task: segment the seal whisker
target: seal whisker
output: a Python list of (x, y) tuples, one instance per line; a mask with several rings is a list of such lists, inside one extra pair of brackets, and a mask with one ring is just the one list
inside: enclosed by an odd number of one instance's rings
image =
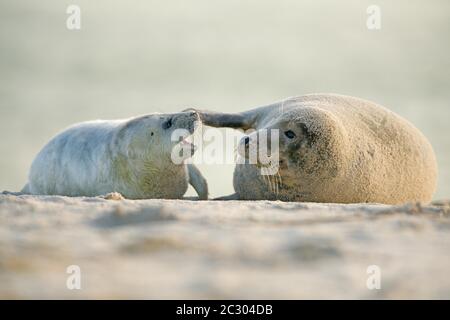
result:
[(270, 172), (267, 172), (268, 174), (268, 178), (270, 182), (271, 188), (271, 192), (274, 193), (275, 193), (275, 185), (274, 176), (270, 174), (269, 173)]
[(275, 194), (277, 193), (276, 189), (277, 191), (277, 185), (275, 180), (275, 176), (271, 175), (271, 179), (273, 187), (273, 193)]
[(260, 170), (260, 174), (263, 176), (264, 182), (268, 187), (270, 192), (271, 192), (271, 186), (269, 177), (266, 174), (266, 168), (262, 167)]
[(278, 175), (274, 175), (274, 180), (276, 184), (276, 194), (278, 197), (279, 191), (279, 184)]
[[(269, 191), (272, 192), (272, 184), (270, 178), (270, 176), (266, 174), (266, 171), (264, 174), (268, 182)], [(264, 171), (266, 170), (264, 167)]]
[(275, 183), (276, 189), (275, 191), (277, 196), (278, 196), (279, 192), (279, 181), (278, 176), (279, 174), (277, 170), (276, 174), (273, 175), (273, 178)]
[(279, 186), (281, 189), (282, 181), (282, 177), (278, 169), (277, 174), (277, 175), (279, 182)]

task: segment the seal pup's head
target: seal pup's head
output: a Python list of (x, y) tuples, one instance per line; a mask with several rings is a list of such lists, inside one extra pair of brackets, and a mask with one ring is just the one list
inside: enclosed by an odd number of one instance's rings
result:
[[(195, 150), (194, 146), (185, 140), (195, 132), (199, 118), (198, 114), (194, 112), (183, 112), (171, 114), (151, 114), (130, 119), (122, 122), (111, 147), (111, 155), (113, 167), (112, 174), (117, 176), (116, 180), (122, 184), (122, 194), (127, 197), (126, 189), (131, 187), (134, 198), (145, 198), (150, 194), (155, 198), (180, 198), (186, 191), (188, 187), (188, 171), (184, 160), (192, 156)], [(182, 152), (174, 161), (172, 155), (177, 146), (182, 146)]]
[(196, 149), (194, 145), (186, 140), (196, 131), (200, 122), (199, 115), (195, 112), (192, 111), (169, 114), (151, 114), (130, 119), (125, 122), (119, 134), (119, 139), (122, 140), (121, 145), (126, 150), (123, 150), (127, 156), (132, 159), (141, 159), (155, 163), (166, 163), (173, 160), (172, 156), (178, 149), (178, 157), (174, 159), (181, 162), (173, 164), (182, 164), (182, 161), (192, 156)]
[(288, 192), (289, 189), (298, 191), (299, 199), (286, 199), (287, 200), (301, 200), (302, 192), (307, 193), (316, 185), (323, 185), (323, 181), (327, 179), (335, 179), (342, 175), (347, 162), (347, 142), (345, 129), (338, 119), (329, 112), (318, 107), (306, 107), (302, 106), (282, 113), (269, 122), (262, 128), (249, 134), (241, 139), (238, 148), (240, 155), (245, 157), (251, 165), (252, 156), (256, 161), (255, 166), (260, 169), (260, 172), (267, 184), (269, 192), (280, 196), (275, 198), (283, 199), (283, 190), (292, 197), (293, 192)]

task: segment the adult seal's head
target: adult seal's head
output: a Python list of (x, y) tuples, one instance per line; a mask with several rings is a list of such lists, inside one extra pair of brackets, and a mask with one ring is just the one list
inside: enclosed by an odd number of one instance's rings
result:
[[(289, 198), (293, 190), (301, 195), (309, 194), (315, 187), (322, 188), (324, 182), (333, 183), (345, 173), (348, 165), (348, 140), (346, 130), (338, 118), (326, 110), (306, 106), (302, 108), (281, 113), (269, 121), (261, 128), (243, 137), (240, 141), (238, 148), (239, 153), (250, 164), (255, 160), (255, 166), (261, 170), (261, 174), (267, 176), (264, 182), (269, 184), (270, 193), (278, 193), (271, 195), (266, 195), (267, 198)], [(274, 144), (273, 139), (277, 139)]]

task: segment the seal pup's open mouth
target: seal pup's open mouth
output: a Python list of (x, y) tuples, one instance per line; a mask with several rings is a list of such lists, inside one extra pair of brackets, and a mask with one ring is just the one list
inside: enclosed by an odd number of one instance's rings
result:
[(197, 146), (193, 143), (194, 139), (194, 133), (197, 131), (193, 127), (188, 129), (176, 129), (176, 132), (172, 133), (175, 135), (172, 138), (174, 142), (172, 153), (172, 160), (176, 159), (176, 164), (182, 161), (192, 157), (197, 149)]
[(194, 134), (192, 132), (191, 134), (187, 134), (183, 136), (180, 137), (180, 141), (179, 144), (183, 150), (186, 150), (191, 152), (191, 156), (193, 156), (194, 152), (197, 150), (197, 146), (192, 142)]

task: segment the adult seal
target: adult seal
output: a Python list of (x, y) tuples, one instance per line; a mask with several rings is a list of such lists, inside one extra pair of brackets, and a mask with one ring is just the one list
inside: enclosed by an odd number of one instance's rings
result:
[[(204, 124), (215, 127), (228, 127), (256, 131), (241, 139), (239, 149), (247, 152), (253, 146), (259, 149), (262, 144), (257, 139), (263, 131), (274, 129), (279, 130), (278, 167), (276, 174), (264, 175), (264, 166), (258, 158), (256, 163), (242, 163), (236, 165), (233, 181), (235, 194), (221, 199), (302, 201), (311, 202), (359, 203), (361, 202), (395, 204), (411, 201), (429, 202), (436, 188), (437, 166), (434, 152), (430, 144), (421, 132), (410, 123), (396, 114), (377, 104), (357, 98), (333, 94), (311, 94), (288, 99), (241, 113), (232, 114), (198, 111)], [(269, 147), (271, 135), (267, 134)], [(249, 153), (245, 152), (247, 159)]]
[(84, 122), (70, 127), (56, 136), (41, 150), (32, 163), (27, 184), (22, 191), (23, 193), (41, 195), (88, 196), (96, 196), (117, 192), (130, 199), (142, 199), (155, 198), (178, 199), (184, 195), (190, 183), (199, 195), (199, 199), (208, 199), (208, 185), (196, 166), (184, 163), (194, 152), (195, 147), (184, 139), (193, 134), (199, 122), (198, 114), (192, 111), (172, 114), (152, 114), (121, 120), (103, 120)]

